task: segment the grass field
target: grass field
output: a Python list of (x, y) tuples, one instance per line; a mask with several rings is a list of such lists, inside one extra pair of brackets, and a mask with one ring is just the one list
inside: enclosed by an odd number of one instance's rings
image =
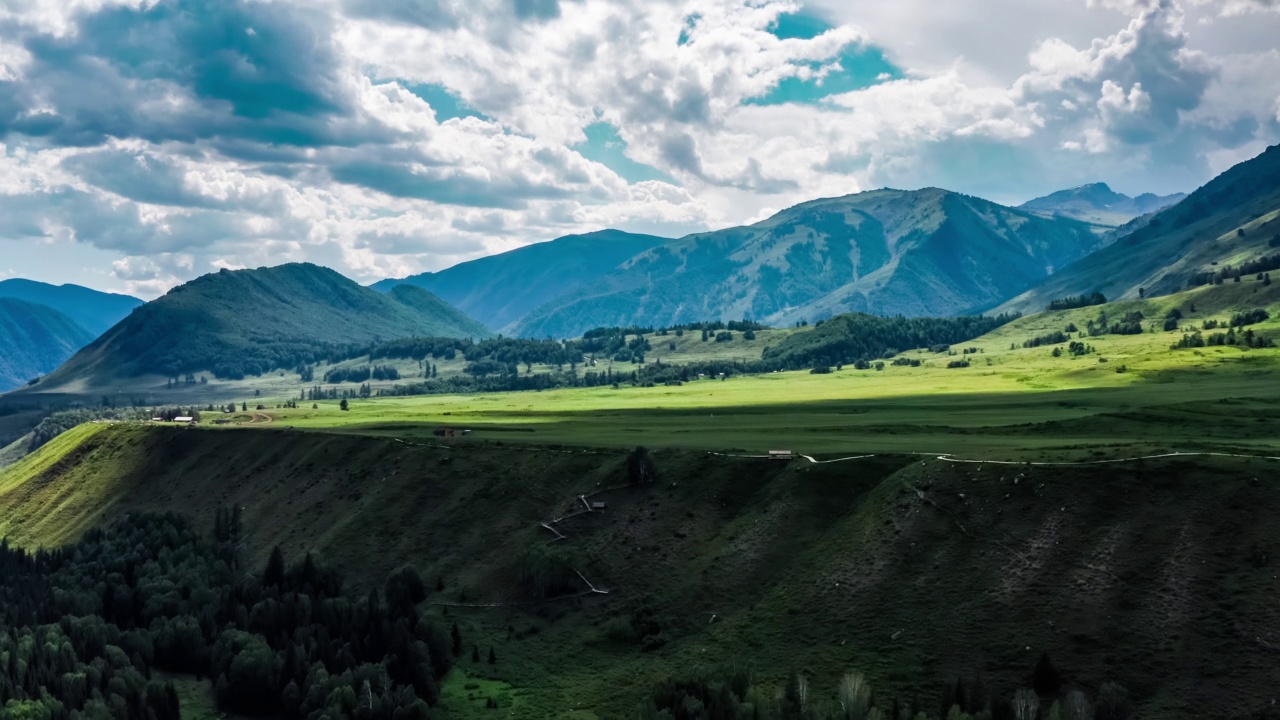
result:
[[(1052, 357), (1052, 346), (1022, 349), (1022, 341), (1076, 324), (1081, 329), (1101, 311), (1098, 307), (1028, 316), (953, 350), (974, 349), (971, 355), (933, 354), (919, 349), (900, 355), (922, 361), (920, 367), (886, 365), (882, 371), (845, 368), (827, 376), (796, 372), (694, 381), (681, 386), (568, 389), (539, 392), (381, 398), (353, 401), (349, 411), (340, 411), (336, 401), (265, 413), (280, 427), (425, 439), (441, 426), (474, 430), (459, 442), (490, 441), (597, 446), (648, 446), (765, 451), (777, 445), (808, 453), (901, 452), (942, 452), (984, 457), (1038, 458), (1064, 453), (1133, 451), (1146, 448), (1276, 450), (1276, 420), (1280, 402), (1280, 350), (1225, 346), (1171, 350), (1184, 331), (1160, 331), (1166, 311), (1181, 307), (1187, 331), (1209, 319), (1228, 320), (1235, 307), (1277, 305), (1280, 287), (1252, 281), (1202, 289), (1150, 301), (1114, 303), (1104, 307), (1112, 318), (1140, 309), (1154, 330), (1140, 335), (1108, 335), (1085, 339), (1096, 351), (1080, 357)], [(1265, 336), (1280, 338), (1280, 317), (1252, 327)], [(948, 362), (968, 357), (970, 368), (947, 368)]]

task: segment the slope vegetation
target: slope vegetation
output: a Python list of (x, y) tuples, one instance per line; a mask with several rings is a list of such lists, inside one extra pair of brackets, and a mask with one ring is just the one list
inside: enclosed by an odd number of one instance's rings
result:
[(943, 316), (995, 305), (1104, 243), (1084, 222), (1050, 219), (940, 189), (916, 191), (883, 190), (801, 204), (756, 225), (693, 236), (661, 245), (631, 260), (609, 275), (543, 305), (518, 323), (515, 330), (525, 336), (570, 337), (597, 326), (664, 325), (698, 320), (751, 318), (778, 326), (855, 311), (886, 315)]
[(1183, 289), (1194, 274), (1213, 270), (1218, 264), (1237, 264), (1279, 252), (1280, 218), (1280, 146), (1274, 146), (1255, 158), (1226, 171), (1176, 205), (1155, 215), (1149, 222), (1105, 248), (1057, 272), (1027, 292), (1005, 303), (1001, 309), (1029, 312), (1040, 310), (1055, 298), (1100, 291), (1110, 298), (1135, 298), (1143, 294), (1167, 294)]
[(66, 284), (58, 286), (19, 278), (0, 281), (0, 298), (12, 298), (50, 307), (66, 315), (95, 336), (101, 335), (125, 317), (137, 307), (143, 304), (142, 300), (124, 295), (101, 292), (73, 284)]
[(93, 335), (64, 314), (46, 306), (0, 297), (0, 392), (18, 387), (55, 369), (92, 340)]
[(488, 336), (484, 328), (423, 290), (410, 288), (389, 296), (364, 288), (331, 270), (308, 264), (294, 264), (254, 270), (228, 271), (207, 275), (177, 288), (141, 308), (81, 352), (48, 378), (50, 386), (76, 383), (82, 386), (108, 383), (115, 378), (152, 374), (178, 377), (187, 373), (208, 372), (220, 378), (241, 378), (308, 362), (327, 349), (403, 337), (430, 335), (450, 337)]
[[(443, 584), (430, 601), (456, 604), (447, 614), (479, 648), (494, 647), (497, 663), (459, 661), (469, 692), (445, 691), (448, 717), (490, 717), (489, 699), (515, 717), (627, 718), (653, 683), (673, 674), (735, 662), (753, 667), (764, 684), (780, 688), (789, 669), (802, 668), (822, 698), (849, 669), (866, 673), (879, 697), (918, 698), (922, 709), (934, 711), (938, 689), (979, 672), (993, 696), (1023, 686), (1040, 652), (1050, 653), (1068, 685), (1095, 691), (1103, 681), (1120, 682), (1132, 693), (1142, 718), (1246, 717), (1268, 706), (1276, 675), (1273, 653), (1280, 636), (1273, 583), (1279, 502), (1272, 464), (1262, 460), (1177, 458), (1114, 466), (1049, 467), (965, 465), (918, 457), (872, 458), (822, 465), (738, 459), (686, 452), (656, 452), (657, 484), (626, 487), (625, 452), (586, 453), (495, 445), (424, 447), (382, 439), (266, 430), (184, 430), (118, 425), (91, 428), (57, 441), (0, 476), (0, 533), (23, 546), (56, 546), (129, 511), (178, 509), (210, 528), (215, 507), (244, 507), (245, 547), (256, 568), (276, 543), (293, 559), (310, 549), (372, 587), (404, 561)], [(558, 603), (536, 603), (520, 571), (542, 548), (607, 592)], [(556, 523), (561, 540), (539, 524), (575, 512), (587, 492), (607, 509)]]
[(437, 273), (425, 273), (398, 280), (386, 280), (373, 285), (374, 289), (385, 292), (399, 285), (413, 285), (429, 290), (489, 327), (504, 331), (532, 309), (601, 277), (631, 258), (670, 240), (669, 239), (614, 230), (605, 230), (581, 235), (573, 235), (460, 264)]

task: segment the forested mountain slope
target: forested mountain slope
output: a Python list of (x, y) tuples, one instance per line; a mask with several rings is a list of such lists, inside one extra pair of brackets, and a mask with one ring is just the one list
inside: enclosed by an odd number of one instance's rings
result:
[(1028, 312), (1043, 309), (1052, 299), (1101, 291), (1108, 299), (1135, 298), (1142, 294), (1168, 294), (1187, 287), (1196, 275), (1215, 271), (1225, 265), (1239, 266), (1263, 258), (1280, 254), (1280, 146), (1273, 146), (1255, 158), (1229, 169), (1176, 205), (1155, 215), (1148, 223), (1105, 248), (1052, 275), (1027, 292), (1005, 303), (1001, 309)]
[(100, 335), (125, 317), (134, 309), (143, 304), (142, 300), (130, 296), (101, 292), (77, 285), (67, 284), (59, 286), (18, 278), (0, 281), (0, 298), (12, 298), (51, 307), (70, 318), (95, 336)]
[(45, 306), (8, 298), (0, 298), (0, 392), (11, 390), (54, 370), (81, 348), (93, 340), (93, 334), (62, 313)]

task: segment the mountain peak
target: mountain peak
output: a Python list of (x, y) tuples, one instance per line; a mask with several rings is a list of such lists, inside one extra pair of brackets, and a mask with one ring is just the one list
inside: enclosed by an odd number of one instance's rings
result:
[(1181, 200), (1185, 196), (1180, 194), (1161, 197), (1147, 192), (1136, 199), (1116, 192), (1105, 182), (1095, 182), (1048, 194), (1025, 203), (1019, 208), (1043, 216), (1060, 216), (1078, 220), (1105, 227), (1118, 227), (1138, 217), (1164, 208)]

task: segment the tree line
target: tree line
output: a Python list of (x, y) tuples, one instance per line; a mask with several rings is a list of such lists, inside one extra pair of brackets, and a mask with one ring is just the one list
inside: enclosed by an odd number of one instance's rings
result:
[(935, 700), (922, 701), (917, 693), (908, 698), (876, 693), (867, 678), (859, 672), (846, 673), (834, 688), (814, 688), (802, 673), (792, 672), (779, 694), (760, 684), (751, 672), (741, 667), (688, 671), (657, 683), (639, 705), (635, 715), (640, 720), (1035, 720), (1044, 716), (1054, 720), (1126, 720), (1133, 715), (1134, 704), (1128, 690), (1114, 682), (1101, 682), (1094, 691), (1067, 683), (1045, 653), (1030, 671), (1028, 687), (998, 689), (989, 687), (979, 671), (968, 681), (962, 678), (944, 685)]
[(220, 711), (297, 720), (302, 718), (425, 719), (439, 698), (438, 682), (461, 651), (461, 637), (418, 611), (429, 591), (414, 569), (405, 567), (389, 575), (382, 589), (356, 599), (343, 594), (343, 577), (308, 555), (291, 567), (277, 547), (261, 573), (243, 572), (239, 552), (243, 527), (237, 510), (218, 510), (213, 536), (199, 534), (188, 519), (171, 513), (131, 515), (107, 527), (89, 531), (80, 542), (62, 549), (29, 553), (0, 541), (0, 688), (4, 718), (52, 720), (179, 720), (180, 707), (173, 686), (155, 679), (154, 670), (191, 674), (212, 679)]

